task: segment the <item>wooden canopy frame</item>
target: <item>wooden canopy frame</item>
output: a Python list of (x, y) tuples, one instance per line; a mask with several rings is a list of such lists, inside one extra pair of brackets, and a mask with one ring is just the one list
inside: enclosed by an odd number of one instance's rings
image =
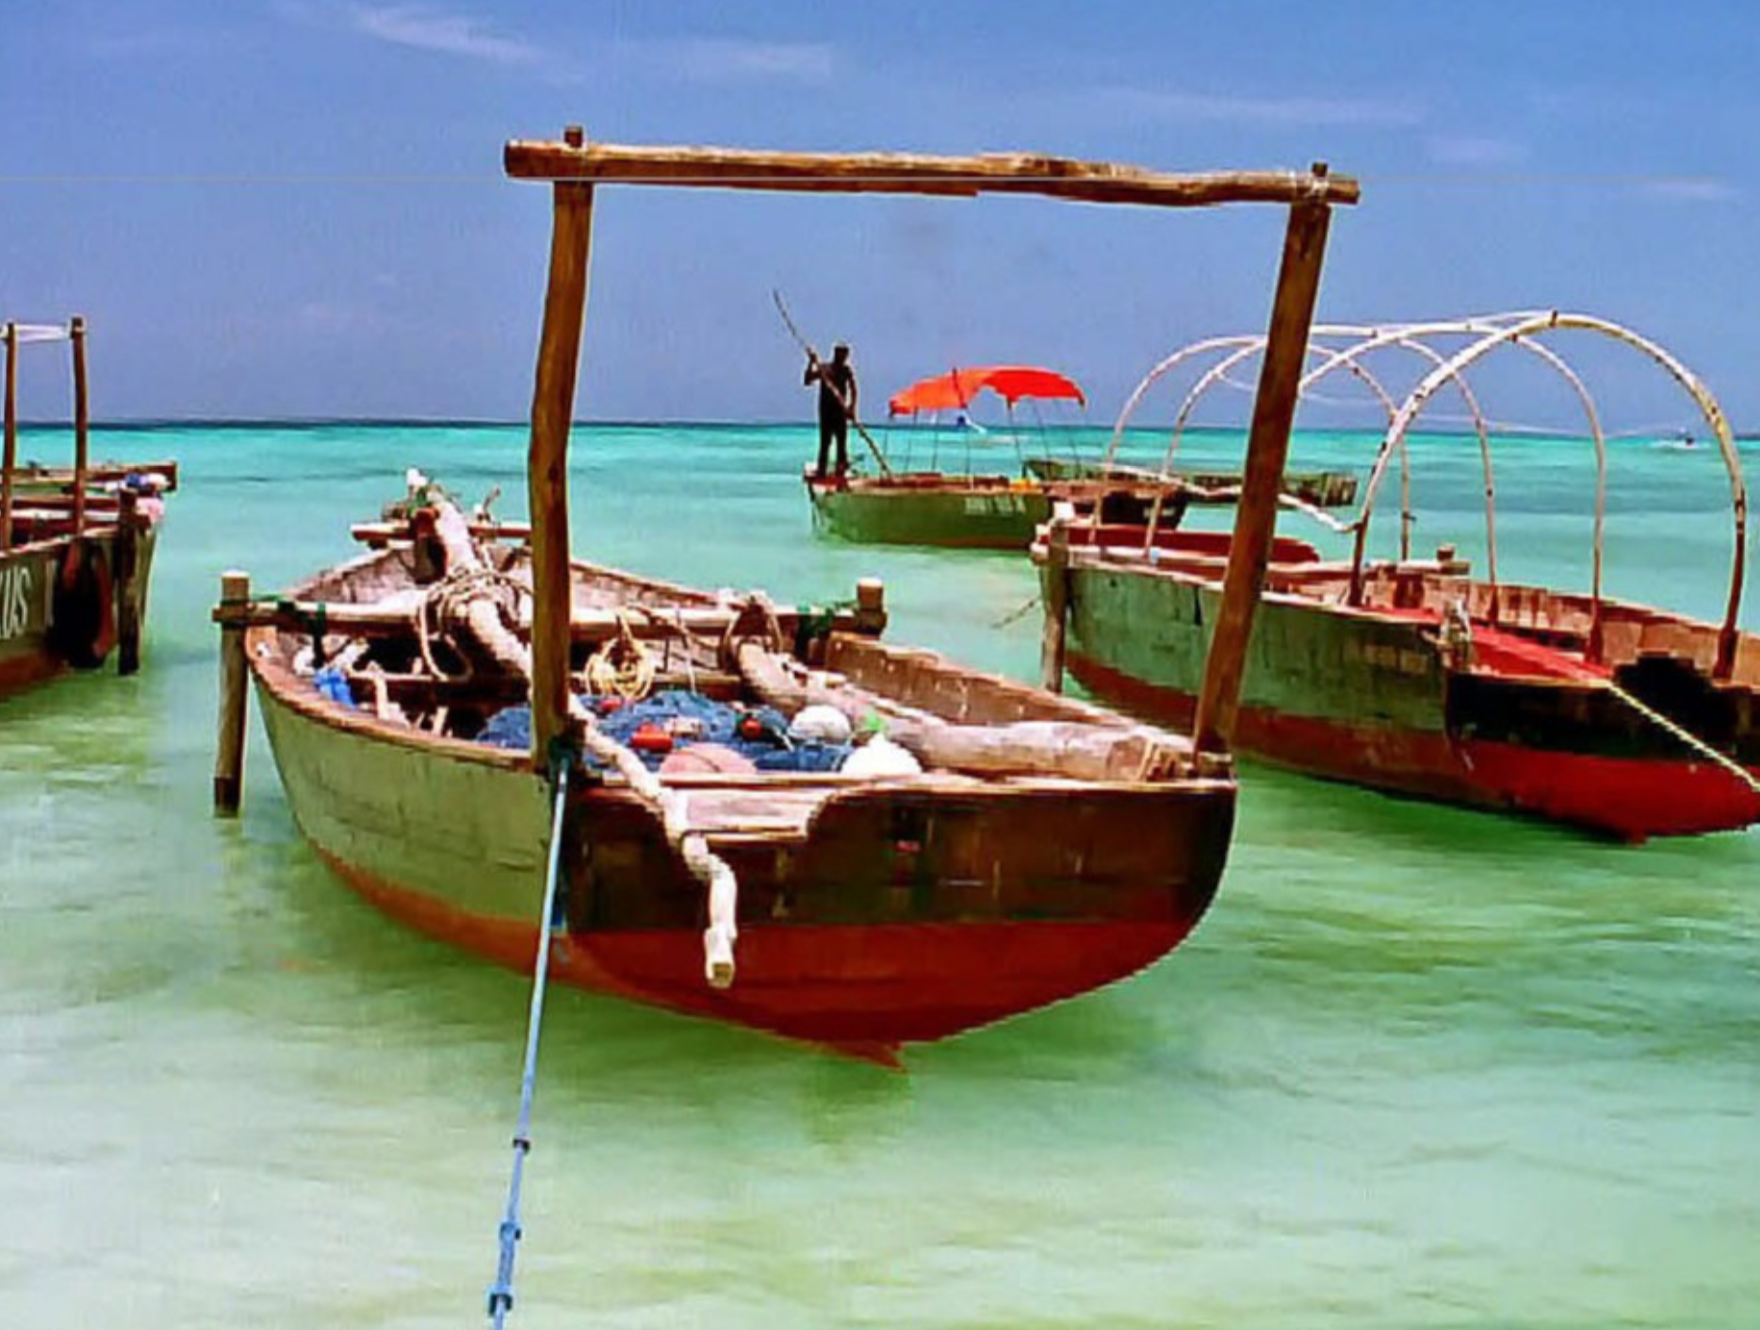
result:
[(10, 548), (14, 509), (19, 421), (17, 401), (17, 365), (20, 347), (26, 343), (64, 341), (71, 343), (74, 396), (75, 455), (72, 504), (75, 536), (85, 529), (87, 476), (89, 464), (89, 417), (84, 318), (76, 315), (65, 325), (30, 325), (7, 321), (0, 329), (0, 346), (4, 347), (3, 396), (3, 422), (0, 426), (0, 553)]
[(1357, 203), (1360, 185), (1317, 162), (1309, 172), (1158, 173), (1131, 166), (1034, 155), (929, 156), (889, 153), (808, 153), (588, 143), (580, 126), (569, 126), (560, 141), (512, 141), (504, 149), (504, 169), (510, 178), (552, 182), (553, 224), (548, 286), (535, 375), (528, 466), (534, 599), (532, 638), (532, 727), (534, 763), (542, 767), (553, 742), (567, 734), (570, 600), (566, 463), (584, 321), (595, 185), (609, 183), (816, 193), (868, 193), (971, 197), (984, 193), (1025, 194), (1087, 202), (1174, 207), (1266, 202), (1288, 206), (1289, 216), (1250, 431), (1247, 464), (1221, 606), (1197, 710), (1193, 740), (1202, 751), (1224, 752), (1233, 729), (1252, 618), (1264, 582), (1281, 483), (1333, 205)]

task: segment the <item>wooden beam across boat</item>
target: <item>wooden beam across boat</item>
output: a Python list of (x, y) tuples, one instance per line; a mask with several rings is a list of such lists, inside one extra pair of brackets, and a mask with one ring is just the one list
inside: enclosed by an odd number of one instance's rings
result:
[[(154, 475), (164, 478), (163, 490), (170, 493), (178, 488), (178, 463), (172, 460), (138, 462), (101, 462), (89, 464), (84, 475), (90, 486), (121, 482), (131, 475)], [(26, 464), (16, 467), (14, 475), (15, 486), (19, 491), (70, 488), (75, 482), (75, 468)]]
[(879, 193), (972, 197), (982, 193), (1030, 194), (1092, 202), (1187, 207), (1249, 202), (1293, 204), (1300, 201), (1355, 204), (1361, 190), (1354, 179), (1315, 172), (1274, 171), (1156, 172), (1133, 166), (1024, 153), (947, 156), (875, 152), (829, 153), (766, 151), (697, 146), (633, 146), (566, 141), (514, 141), (507, 144), (503, 158), (507, 175), (521, 179), (806, 192)]
[(508, 176), (552, 183), (553, 221), (549, 278), (535, 378), (528, 467), (533, 575), (532, 760), (542, 767), (555, 740), (566, 734), (569, 599), (566, 459), (584, 322), (595, 186), (612, 183), (825, 193), (873, 193), (965, 197), (986, 193), (1034, 195), (1089, 202), (1191, 207), (1257, 202), (1287, 205), (1290, 219), (1252, 427), (1222, 625), (1212, 645), (1205, 699), (1198, 709), (1197, 745), (1205, 751), (1224, 754), (1234, 717), (1254, 609), (1263, 584), (1305, 345), (1317, 290), (1331, 205), (1358, 202), (1360, 185), (1317, 161), (1307, 173), (1238, 171), (1167, 175), (1132, 166), (1029, 154), (950, 156), (886, 153), (810, 153), (689, 146), (630, 146), (588, 142), (581, 126), (567, 126), (562, 141), (511, 141), (503, 151)]
[[(210, 612), (213, 622), (227, 628), (272, 628), (301, 634), (319, 631), (328, 636), (392, 636), (410, 633), (417, 602), (398, 604), (286, 600), (245, 602), (224, 600)], [(649, 613), (583, 607), (575, 609), (569, 629), (572, 642), (598, 643), (626, 633), (642, 641), (684, 637), (716, 640), (738, 624), (746, 607), (736, 606), (669, 607)], [(859, 609), (841, 609), (828, 612), (825, 622), (829, 631), (859, 632)], [(799, 618), (799, 612), (779, 607), (774, 611), (780, 629), (791, 632)]]
[[(395, 542), (408, 542), (412, 538), (408, 520), (353, 523), (350, 529), (351, 538), (374, 549), (384, 548)], [(466, 528), (473, 539), (480, 541), (528, 541), (531, 535), (531, 527), (527, 523), (503, 521), (469, 522)]]

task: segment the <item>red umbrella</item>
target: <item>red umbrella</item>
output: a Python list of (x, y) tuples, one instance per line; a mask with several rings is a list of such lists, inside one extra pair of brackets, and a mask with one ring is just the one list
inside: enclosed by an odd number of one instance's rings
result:
[(987, 388), (1003, 397), (1011, 409), (1021, 398), (1070, 399), (1085, 405), (1085, 397), (1075, 381), (1052, 370), (1029, 366), (992, 366), (959, 369), (914, 383), (889, 398), (889, 414), (900, 415), (968, 406), (977, 393)]

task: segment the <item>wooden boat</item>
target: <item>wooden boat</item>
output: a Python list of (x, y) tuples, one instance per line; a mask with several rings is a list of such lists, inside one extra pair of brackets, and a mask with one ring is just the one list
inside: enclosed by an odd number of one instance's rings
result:
[[(825, 616), (817, 637), (803, 617), (577, 563), (573, 567), (574, 667), (583, 678), (604, 644), (647, 640), (656, 694), (668, 688), (742, 707), (830, 705), (857, 721), (874, 714), (926, 764), (922, 775), (883, 780), (832, 772), (665, 771), (680, 823), (615, 772), (569, 796), (565, 943), (552, 958), (552, 974), (592, 989), (863, 1052), (937, 1038), (1131, 974), (1175, 946), (1208, 907), (1226, 857), (1236, 789), (1226, 763), (1202, 771), (1188, 742), (1087, 706), (858, 634), (856, 616)], [(525, 701), (527, 677), (479, 663), (463, 678), (469, 648), (429, 642), (447, 677), (425, 670), (414, 607), (452, 595), (459, 579), (432, 565), (425, 583), (411, 542), (392, 540), (385, 549), (293, 589), (294, 609), (259, 614), (245, 641), (268, 735), (297, 822), (338, 875), (383, 909), (417, 928), (512, 966), (529, 964), (551, 810), (529, 755), (474, 742), (491, 716)], [(724, 988), (704, 981), (705, 892), (677, 845), (680, 829), (726, 863), (738, 884), (739, 981)], [(313, 625), (323, 623), (326, 659), (339, 660), (359, 708), (329, 700), (313, 685)], [(501, 544), (482, 555), (504, 586), (530, 587), (530, 550)], [(678, 756), (711, 748), (679, 741)]]
[[(1351, 558), (1328, 560), (1306, 541), (1277, 538), (1243, 687), (1236, 740), (1239, 751), (1315, 774), (1407, 794), (1536, 814), (1631, 840), (1743, 827), (1760, 817), (1760, 639), (1737, 628), (1745, 543), (1745, 488), (1727, 422), (1707, 390), (1668, 353), (1632, 332), (1591, 316), (1547, 312), (1427, 327), (1468, 337), (1395, 410), (1368, 484), (1363, 513), (1343, 530), (1355, 539)], [(1612, 335), (1652, 357), (1699, 402), (1728, 466), (1735, 509), (1734, 565), (1727, 615), (1719, 625), (1601, 595), (1602, 493), (1597, 492), (1592, 587), (1585, 594), (1498, 580), (1490, 451), (1484, 451), (1489, 574), (1480, 578), (1447, 546), (1433, 560), (1412, 556), (1405, 522), (1399, 558), (1370, 561), (1364, 547), (1376, 489), (1424, 402), (1482, 356), (1502, 346), (1530, 349), (1556, 328)], [(1077, 521), (1045, 528), (1032, 551), (1067, 620), (1067, 667), (1093, 694), (1162, 723), (1184, 723), (1196, 707), (1229, 536)], [(1584, 397), (1603, 476), (1606, 458), (1592, 401)], [(1405, 329), (1364, 334), (1363, 342), (1396, 343)], [(1047, 658), (1047, 681), (1062, 668)]]
[[(1095, 480), (1125, 482), (1151, 497), (1157, 488), (1165, 489), (1170, 497), (1177, 495), (1184, 503), (1221, 504), (1232, 502), (1239, 492), (1242, 480), (1241, 473), (1185, 469), (1167, 472), (1116, 462), (1078, 462), (1046, 457), (1034, 457), (1025, 462), (1029, 474), (1048, 481)], [(1324, 508), (1350, 507), (1356, 500), (1359, 479), (1348, 471), (1288, 471), (1281, 482), (1284, 493), (1309, 505)]]
[[(85, 324), (77, 317), (66, 325), (5, 324), (4, 452), (0, 457), (0, 698), (65, 671), (96, 669), (115, 651), (121, 673), (138, 669), (152, 557), (163, 508), (161, 493), (176, 488), (176, 463), (90, 463), (85, 366)], [(75, 461), (71, 468), (53, 468), (18, 460), (17, 358), (24, 344), (70, 342), (75, 390)]]
[[(570, 561), (565, 460), (582, 328), (591, 205), (601, 182), (966, 195), (994, 190), (1155, 204), (1277, 200), (1291, 213), (1273, 323), (1277, 345), (1299, 347), (1311, 315), (1331, 203), (1355, 200), (1355, 183), (1323, 174), (1179, 177), (1046, 159), (815, 155), (589, 145), (573, 130), (561, 142), (509, 144), (509, 174), (554, 182), (554, 237), (529, 453), (530, 544), (509, 544), (419, 494), (409, 512), (360, 529), (375, 551), (299, 586), (284, 605), (252, 605), (247, 580), (234, 574), (223, 597), (223, 712), (216, 806), (237, 808), (245, 672), (253, 676), (288, 800), (302, 832), (342, 879), (400, 920), (490, 959), (648, 1003), (888, 1059), (901, 1043), (936, 1039), (1098, 987), (1149, 964), (1182, 940), (1210, 903), (1227, 857), (1237, 787), (1220, 725), (1192, 740), (873, 638), (883, 608), (872, 584), (842, 616), (797, 615), (755, 598), (732, 600)], [(678, 755), (701, 770), (653, 769), (635, 756), (643, 730), (620, 742), (599, 698), (644, 680), (753, 714), (764, 704), (801, 727), (813, 707), (884, 728), (891, 767), (854, 761), (829, 772), (752, 772), (693, 746)], [(1268, 533), (1292, 406), (1295, 360), (1274, 354), (1252, 454), (1264, 473), (1240, 507), (1242, 549)], [(1218, 648), (1219, 706), (1258, 593), (1246, 559), (1227, 593), (1231, 623)], [(518, 752), (486, 744), (523, 701), (531, 734)], [(546, 917), (546, 852), (562, 869), (563, 903)]]
[[(817, 532), (854, 543), (927, 545), (948, 548), (1024, 550), (1058, 501), (1085, 513), (1104, 506), (1112, 520), (1140, 520), (1158, 496), (1167, 503), (1166, 522), (1186, 488), (1182, 482), (1141, 475), (1082, 473), (1054, 474), (1021, 456), (1019, 475), (971, 471), (969, 440), (983, 429), (966, 422), (955, 427), (954, 436), (966, 439), (966, 471), (897, 468), (878, 443), (870, 447), (878, 472), (819, 477), (811, 465), (802, 470)], [(1004, 400), (1010, 419), (1009, 437), (1019, 441), (1013, 426), (1015, 406), (1023, 400), (1068, 400), (1086, 404), (1080, 386), (1063, 374), (1038, 366), (1007, 365), (959, 368), (915, 382), (893, 394), (887, 403), (892, 418), (956, 410), (961, 418), (980, 392), (990, 391)], [(942, 431), (926, 429), (938, 455)]]

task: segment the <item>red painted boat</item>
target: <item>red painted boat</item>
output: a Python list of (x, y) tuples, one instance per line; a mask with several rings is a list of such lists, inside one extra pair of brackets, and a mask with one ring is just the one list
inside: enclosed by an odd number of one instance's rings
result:
[[(1277, 477), (1332, 204), (1356, 200), (1355, 182), (1317, 172), (1174, 177), (1111, 165), (1029, 159), (790, 154), (587, 144), (574, 132), (558, 143), (508, 145), (509, 174), (553, 182), (555, 229), (528, 458), (529, 544), (498, 542), (418, 485), (404, 523), (360, 528), (374, 552), (304, 583), (281, 605), (252, 604), (236, 578), (223, 605), (223, 731), (216, 803), (236, 808), (245, 674), (253, 675), (283, 783), (300, 830), (341, 878), (400, 920), (484, 956), (613, 994), (879, 1057), (1088, 991), (1151, 964), (1183, 939), (1211, 902), (1227, 857), (1236, 795), (1232, 761), (1215, 735), (1189, 740), (1045, 691), (872, 640), (881, 614), (874, 583), (841, 616), (792, 612), (570, 561), (566, 466), (596, 181), (766, 189), (887, 190), (966, 196), (991, 189), (1150, 204), (1281, 201), (1290, 211), (1274, 317), (1282, 368), (1267, 375), (1265, 420), (1249, 452)], [(883, 728), (885, 737), (835, 755), (835, 769), (775, 771), (724, 738), (773, 731), (766, 707), (792, 731)], [(1226, 595), (1237, 628), (1218, 645), (1219, 678), (1237, 662), (1260, 588), (1243, 575)], [(1270, 537), (1276, 484), (1257, 482), (1242, 501), (1237, 536), (1244, 549)], [(611, 694), (687, 709), (679, 728), (611, 704)], [(561, 866), (562, 907), (546, 915), (546, 860)]]
[[(1660, 347), (1603, 319), (1552, 312), (1385, 331), (1351, 330), (1361, 341), (1390, 344), (1430, 328), (1469, 337), (1468, 345), (1440, 362), (1394, 413), (1370, 479), (1349, 559), (1327, 560), (1307, 542), (1280, 537), (1275, 543), (1239, 703), (1236, 750), (1317, 775), (1407, 794), (1530, 813), (1633, 840), (1740, 828), (1760, 819), (1760, 639), (1737, 628), (1745, 543), (1745, 487), (1728, 425), (1704, 386)], [(1435, 559), (1368, 560), (1364, 543), (1377, 487), (1424, 402), (1480, 356), (1556, 329), (1602, 332), (1651, 355), (1692, 394), (1722, 448), (1735, 500), (1734, 562), (1726, 617), (1719, 625), (1600, 595), (1602, 498), (1597, 492), (1593, 589), (1581, 594), (1498, 581), (1489, 451), (1485, 452), (1489, 575), (1479, 579), (1447, 548)], [(1184, 724), (1196, 708), (1228, 536), (1078, 521), (1051, 524), (1033, 547), (1045, 581), (1067, 599), (1067, 668), (1095, 695), (1162, 723)], [(1591, 409), (1592, 434), (1605, 471), (1604, 444)]]
[[(94, 670), (115, 652), (122, 674), (138, 668), (152, 557), (163, 510), (161, 494), (176, 487), (175, 462), (90, 464), (84, 364), (85, 325), (77, 318), (66, 325), (5, 324), (4, 446), (0, 458), (0, 698), (69, 670)], [(75, 389), (75, 462), (67, 469), (18, 462), (17, 358), (23, 345), (62, 342), (72, 345)]]

